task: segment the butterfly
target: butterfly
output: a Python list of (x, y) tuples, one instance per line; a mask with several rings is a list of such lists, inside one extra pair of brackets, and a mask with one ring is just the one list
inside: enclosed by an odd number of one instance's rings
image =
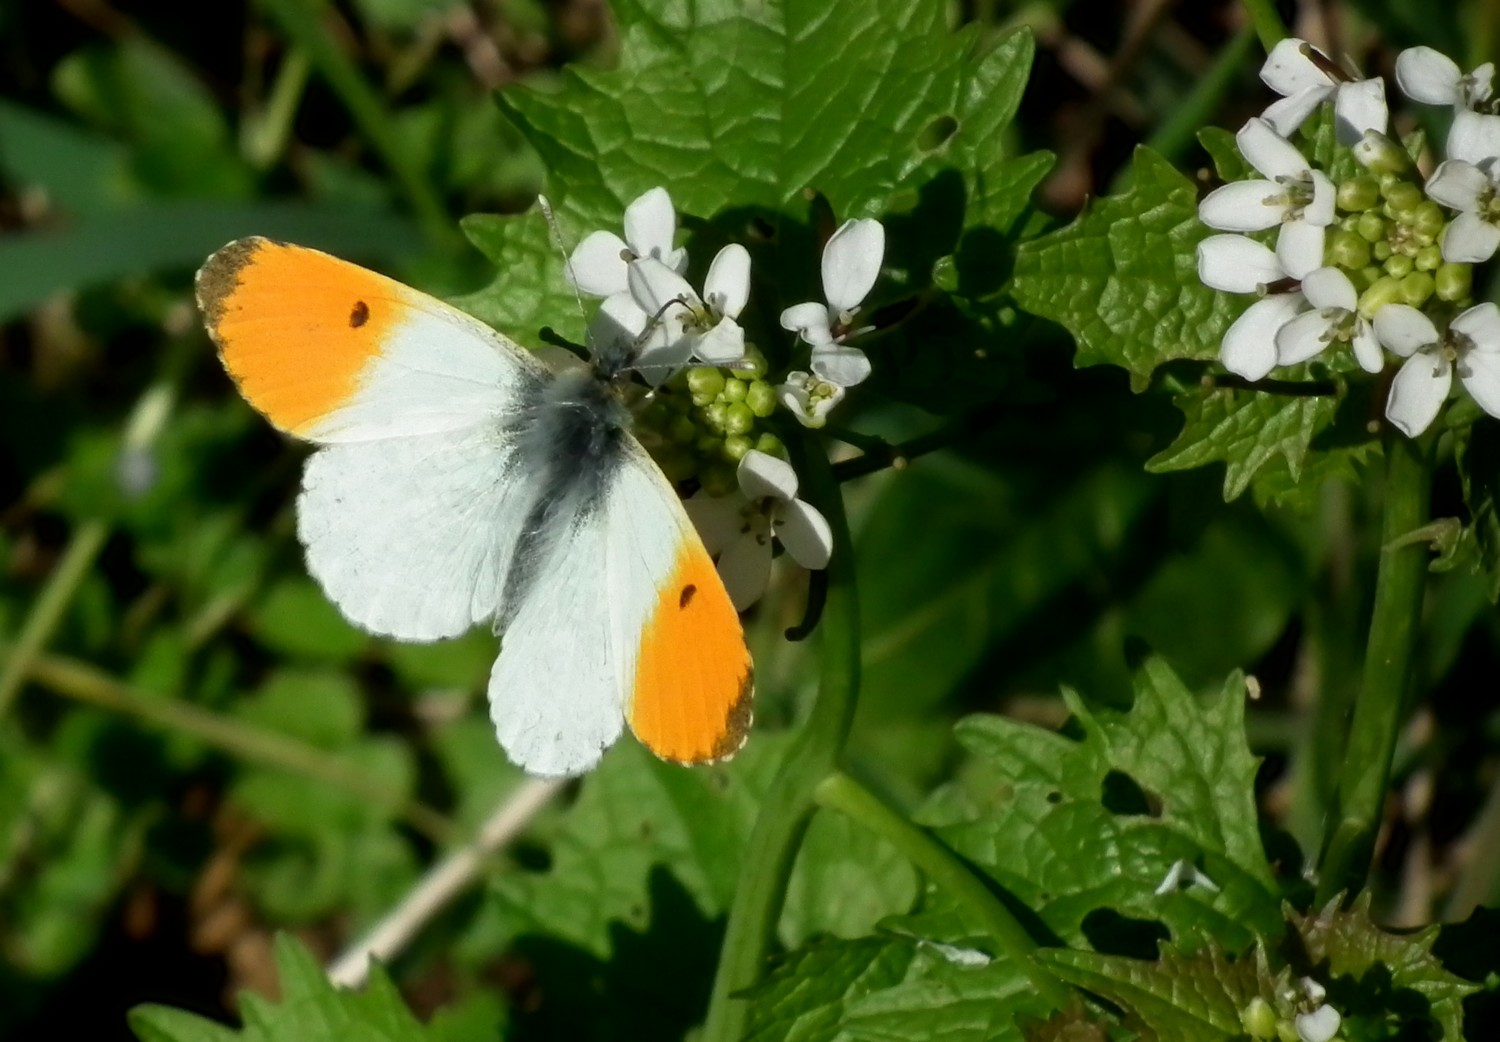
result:
[(278, 429), (319, 446), (306, 462), (297, 503), (297, 530), (309, 571), (346, 618), (363, 629), (403, 641), (436, 641), (489, 621), (502, 643), (487, 689), (499, 743), (514, 762), (533, 775), (564, 776), (585, 772), (618, 737), (626, 721), (642, 744), (664, 759), (695, 764), (729, 757), (743, 744), (751, 722), (752, 669), (738, 615), (675, 490), (630, 431), (630, 415), (620, 396), (632, 359), (628, 349), (596, 350), (591, 364), (554, 372), (532, 354), (465, 313), (402, 283), (313, 249), (252, 237), (232, 242), (209, 257), (195, 280), (198, 304), (223, 364), (247, 401)]

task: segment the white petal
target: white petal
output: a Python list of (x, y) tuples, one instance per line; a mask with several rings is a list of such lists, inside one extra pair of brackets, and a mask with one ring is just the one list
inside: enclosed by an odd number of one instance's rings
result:
[(794, 469), (786, 461), (758, 450), (749, 450), (741, 460), (737, 472), (740, 488), (747, 498), (753, 501), (768, 497), (787, 502), (795, 499), (798, 488), (798, 480)]
[(1259, 75), (1265, 84), (1280, 95), (1289, 96), (1314, 87), (1332, 87), (1328, 75), (1315, 64), (1302, 50), (1309, 46), (1305, 41), (1294, 38), (1286, 38), (1277, 43), (1268, 56)]
[(1295, 315), (1306, 301), (1301, 293), (1272, 295), (1256, 301), (1226, 330), (1221, 347), (1221, 361), (1229, 371), (1252, 381), (1262, 379), (1275, 367), (1277, 360), (1276, 335), (1280, 328)]
[(1308, 223), (1326, 227), (1334, 221), (1336, 214), (1336, 202), (1337, 188), (1330, 178), (1320, 170), (1312, 170), (1311, 174), (1314, 192), (1312, 201), (1304, 208), (1302, 219)]
[(1236, 139), (1238, 148), (1245, 160), (1264, 177), (1273, 180), (1280, 177), (1300, 178), (1309, 170), (1309, 164), (1296, 147), (1284, 138), (1263, 118), (1253, 117), (1237, 132)]
[(1379, 309), (1374, 316), (1373, 325), (1376, 336), (1384, 346), (1402, 357), (1409, 357), (1419, 350), (1436, 345), (1439, 340), (1438, 331), (1428, 316), (1419, 310), (1406, 304), (1389, 303)]
[(1329, 266), (1317, 269), (1302, 278), (1302, 290), (1313, 308), (1336, 308), (1352, 312), (1357, 307), (1358, 295), (1352, 283), (1344, 272), (1338, 268)]
[(821, 268), (825, 297), (832, 311), (841, 312), (850, 310), (859, 304), (874, 286), (883, 258), (885, 235), (883, 227), (877, 220), (867, 218), (847, 221), (833, 234), (823, 250)]
[(1323, 264), (1324, 259), (1325, 227), (1306, 221), (1292, 221), (1282, 225), (1278, 235), (1276, 253), (1278, 260), (1286, 274), (1294, 278), (1303, 278)]
[(701, 490), (682, 504), (710, 555), (718, 554), (743, 535), (746, 524), (744, 512), (749, 503), (737, 490), (729, 495), (715, 496)]
[(697, 339), (692, 352), (701, 360), (710, 364), (720, 366), (743, 359), (745, 355), (745, 339), (743, 330), (734, 319), (725, 317), (705, 334)]
[(691, 309), (702, 303), (687, 281), (660, 260), (652, 257), (644, 257), (629, 263), (628, 268), (628, 282), (631, 294), (639, 307), (651, 316), (666, 315), (669, 305), (678, 304)]
[(1328, 336), (1332, 323), (1322, 310), (1313, 310), (1294, 317), (1281, 327), (1276, 337), (1276, 346), (1279, 365), (1290, 365), (1303, 362), (1320, 354), (1328, 345)]
[(827, 566), (832, 550), (832, 534), (830, 525), (817, 509), (801, 500), (793, 500), (778, 506), (773, 521), (773, 531), (788, 553), (804, 568), (818, 570)]
[(1262, 286), (1285, 277), (1285, 272), (1273, 252), (1262, 244), (1241, 235), (1222, 234), (1207, 237), (1197, 246), (1197, 264), (1200, 280), (1211, 288), (1234, 293), (1254, 293)]
[(1489, 259), (1500, 245), (1500, 229), (1474, 213), (1462, 213), (1455, 217), (1444, 230), (1441, 240), (1441, 251), (1444, 260), (1454, 263), (1479, 263)]
[(765, 591), (769, 582), (772, 554), (769, 538), (764, 538), (754, 533), (748, 533), (729, 545), (721, 554), (717, 563), (719, 574), (736, 610), (742, 612), (758, 601)]
[(737, 319), (747, 302), (750, 288), (750, 255), (744, 247), (738, 244), (730, 244), (719, 251), (711, 264), (705, 280), (703, 299), (718, 309), (720, 314)]
[(780, 323), (783, 328), (795, 332), (804, 340), (813, 345), (827, 344), (832, 342), (832, 335), (827, 307), (823, 303), (813, 302), (806, 302), (786, 308), (780, 316)]
[(1353, 335), (1351, 339), (1351, 346), (1357, 361), (1364, 370), (1371, 373), (1378, 373), (1383, 369), (1384, 359), (1379, 342), (1370, 323), (1362, 318), (1357, 318)]
[(569, 278), (580, 291), (588, 295), (605, 297), (627, 290), (627, 263), (625, 256), (629, 249), (625, 241), (609, 231), (594, 231), (584, 238), (570, 256), (566, 270)]
[(1285, 199), (1285, 189), (1274, 182), (1266, 180), (1249, 180), (1226, 184), (1209, 193), (1199, 204), (1198, 213), (1199, 220), (1208, 227), (1225, 231), (1244, 232), (1261, 230), (1272, 227), (1281, 222), (1289, 207)]
[(628, 292), (620, 292), (607, 297), (601, 304), (595, 319), (595, 323), (600, 323), (601, 330), (618, 336), (622, 335), (632, 339), (640, 335), (645, 329), (649, 316), (637, 304), (633, 296)]
[(1490, 301), (1472, 307), (1455, 317), (1450, 324), (1450, 328), (1468, 338), (1477, 350), (1487, 352), (1500, 350), (1500, 307)]
[(1383, 79), (1376, 78), (1340, 84), (1335, 93), (1335, 127), (1337, 137), (1341, 144), (1352, 145), (1357, 142), (1369, 131), (1384, 133), (1388, 127), (1389, 119)]
[(1298, 1014), (1294, 1019), (1295, 1030), (1302, 1042), (1330, 1042), (1338, 1032), (1341, 1024), (1341, 1016), (1335, 1008), (1325, 1004), (1313, 1012)]
[(1458, 66), (1448, 57), (1430, 47), (1420, 46), (1403, 50), (1398, 56), (1395, 70), (1398, 86), (1409, 98), (1422, 103), (1438, 105), (1450, 105), (1458, 103), (1461, 72)]
[(1495, 71), (1495, 64), (1491, 62), (1486, 62), (1475, 69), (1467, 78), (1468, 82), (1466, 86), (1467, 93), (1463, 103), (1469, 107), (1486, 102), (1490, 99), (1493, 93), (1493, 82)]
[(1469, 394), (1480, 407), (1491, 416), (1500, 417), (1500, 354), (1490, 352), (1470, 351), (1464, 357), (1461, 363), (1461, 381)]
[(668, 192), (663, 187), (656, 187), (645, 192), (627, 206), (624, 216), (625, 239), (639, 257), (653, 257), (671, 267), (667, 256), (673, 252), (672, 246), (676, 225), (675, 212)]
[[(846, 395), (845, 388), (813, 378), (808, 372), (795, 371), (788, 374), (785, 382), (777, 388), (778, 400), (805, 427), (816, 429), (824, 426), (828, 415)], [(818, 399), (815, 403), (811, 392), (816, 386), (819, 390)]]
[(843, 388), (853, 387), (867, 379), (871, 372), (871, 366), (865, 354), (860, 349), (837, 344), (827, 344), (814, 347), (811, 357), (811, 370), (820, 378)]
[(1333, 94), (1333, 87), (1327, 84), (1308, 88), (1274, 102), (1263, 111), (1262, 116), (1278, 133), (1289, 135), (1295, 132), (1318, 106)]
[(1473, 112), (1465, 109), (1456, 112), (1446, 145), (1447, 156), (1451, 159), (1460, 159), (1488, 170), (1500, 155), (1500, 116)]
[(1476, 210), (1480, 193), (1488, 187), (1489, 179), (1478, 167), (1464, 160), (1450, 159), (1440, 163), (1426, 183), (1425, 190), (1430, 198), (1453, 209), (1466, 212)]
[(1446, 358), (1438, 352), (1424, 351), (1412, 356), (1402, 365), (1391, 386), (1385, 413), (1388, 419), (1408, 437), (1414, 437), (1426, 430), (1436, 416), (1447, 397), (1451, 386), (1451, 367)]

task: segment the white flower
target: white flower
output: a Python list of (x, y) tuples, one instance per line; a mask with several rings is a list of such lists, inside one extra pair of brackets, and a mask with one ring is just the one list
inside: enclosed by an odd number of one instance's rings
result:
[[(1276, 337), (1280, 329), (1302, 309), (1306, 302), (1302, 291), (1271, 293), (1255, 302), (1226, 330), (1221, 346), (1221, 361), (1229, 371), (1252, 381), (1265, 377), (1277, 364)], [(1257, 293), (1289, 278), (1288, 274), (1275, 253), (1262, 244), (1243, 236), (1226, 234), (1206, 237), (1196, 249), (1199, 279), (1211, 288), (1234, 293)]]
[(786, 381), (777, 387), (778, 400), (805, 428), (820, 428), (824, 426), (828, 415), (845, 397), (845, 388), (802, 371), (794, 371), (787, 374)]
[(1455, 263), (1475, 263), (1489, 260), (1500, 244), (1500, 205), (1497, 201), (1497, 184), (1493, 177), (1500, 176), (1500, 169), (1488, 174), (1478, 166), (1462, 159), (1448, 159), (1439, 165), (1426, 184), (1426, 192), (1432, 199), (1460, 212), (1444, 230), (1441, 242), (1443, 260)]
[(1325, 1004), (1310, 1013), (1300, 1013), (1294, 1017), (1295, 1030), (1301, 1042), (1328, 1042), (1336, 1036), (1341, 1025), (1341, 1015), (1334, 1007)]
[(716, 556), (719, 572), (736, 610), (743, 611), (762, 597), (769, 580), (773, 535), (796, 562), (806, 569), (825, 569), (832, 551), (832, 530), (823, 515), (812, 506), (796, 498), (798, 483), (794, 469), (781, 459), (753, 449), (739, 462), (739, 494), (715, 498), (701, 492), (684, 504), (710, 554)]
[(847, 338), (862, 330), (853, 329), (853, 321), (860, 304), (874, 286), (883, 258), (885, 239), (883, 226), (874, 219), (848, 220), (831, 236), (822, 253), (821, 272), (826, 304), (813, 301), (794, 305), (783, 311), (780, 317), (782, 327), (795, 332), (812, 347), (811, 370), (820, 378), (846, 388), (860, 383), (870, 375), (870, 364), (861, 350), (843, 345)]
[(664, 330), (664, 343), (653, 351), (652, 363), (660, 366), (684, 365), (691, 356), (711, 365), (726, 365), (743, 359), (745, 352), (744, 331), (736, 321), (748, 300), (750, 285), (750, 256), (743, 246), (732, 243), (718, 252), (707, 274), (701, 298), (681, 275), (654, 258), (640, 258), (630, 263), (628, 273), (629, 292), (636, 307)]
[(624, 216), (625, 239), (609, 231), (593, 231), (575, 248), (567, 264), (567, 277), (580, 291), (592, 296), (607, 297), (628, 292), (628, 264), (638, 258), (653, 258), (679, 274), (685, 272), (688, 261), (686, 250), (672, 246), (676, 228), (675, 212), (670, 197), (664, 188), (656, 187), (641, 195), (627, 206)]
[(1401, 51), (1396, 62), (1396, 77), (1399, 88), (1412, 100), (1432, 105), (1450, 105), (1457, 109), (1475, 110), (1489, 101), (1493, 90), (1494, 64), (1486, 62), (1465, 76), (1451, 58), (1429, 47), (1419, 46)]
[(1323, 172), (1312, 169), (1301, 153), (1261, 118), (1252, 118), (1237, 133), (1237, 143), (1242, 156), (1266, 179), (1232, 182), (1212, 191), (1200, 204), (1198, 212), (1201, 223), (1216, 229), (1235, 232), (1257, 231), (1280, 225), (1276, 253), (1286, 273), (1298, 279), (1322, 264), (1325, 229), (1334, 220), (1336, 187)]
[(1358, 296), (1353, 285), (1343, 271), (1334, 267), (1325, 267), (1312, 272), (1302, 280), (1302, 291), (1312, 309), (1289, 320), (1276, 335), (1278, 365), (1293, 365), (1315, 357), (1335, 341), (1348, 341), (1358, 362), (1368, 372), (1379, 372), (1383, 366), (1383, 358), (1372, 326), (1358, 311)]
[(1263, 116), (1281, 136), (1290, 136), (1323, 101), (1333, 99), (1337, 134), (1341, 143), (1351, 145), (1370, 130), (1384, 132), (1388, 119), (1383, 79), (1352, 80), (1324, 55), (1301, 39), (1289, 38), (1281, 41), (1272, 49), (1260, 72), (1263, 82), (1283, 97), (1265, 110)]
[(1454, 367), (1467, 392), (1484, 411), (1500, 418), (1500, 309), (1493, 303), (1483, 303), (1465, 311), (1454, 318), (1444, 336), (1424, 313), (1406, 305), (1388, 304), (1375, 315), (1375, 330), (1381, 341), (1390, 350), (1406, 359), (1393, 381), (1386, 407), (1386, 417), (1408, 436), (1415, 437), (1430, 426), (1450, 393)]

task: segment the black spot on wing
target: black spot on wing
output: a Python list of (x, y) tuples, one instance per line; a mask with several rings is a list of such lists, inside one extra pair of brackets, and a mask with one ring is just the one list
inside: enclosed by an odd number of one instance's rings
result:
[(680, 592), (679, 601), (679, 608), (686, 609), (692, 600), (697, 591), (697, 587), (692, 584), (686, 584)]
[(362, 326), (368, 321), (370, 314), (370, 310), (368, 304), (362, 300), (356, 301), (351, 311), (349, 322), (351, 328), (357, 328)]

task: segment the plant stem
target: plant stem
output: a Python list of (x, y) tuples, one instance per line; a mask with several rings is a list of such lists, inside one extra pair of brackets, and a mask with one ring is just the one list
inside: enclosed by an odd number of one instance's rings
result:
[(959, 418), (933, 431), (898, 444), (892, 444), (875, 437), (857, 436), (847, 432), (832, 433), (833, 437), (862, 449), (861, 456), (832, 465), (834, 479), (840, 483), (874, 473), (889, 467), (902, 468), (912, 459), (949, 446), (986, 428), (999, 420), (1002, 410), (989, 408)]
[(438, 194), (410, 149), (404, 149), (392, 131), (393, 121), (377, 92), (367, 83), (353, 62), (319, 21), (329, 8), (325, 0), (265, 0), (264, 6), (288, 37), (294, 42), (339, 97), (360, 130), (394, 176), (427, 234), (437, 244), (447, 246), (459, 238), (454, 222), (449, 217)]
[(1061, 1010), (1073, 999), (1068, 988), (1032, 960), (1031, 955), (1038, 945), (989, 888), (958, 856), (935, 837), (886, 805), (881, 800), (847, 775), (835, 772), (820, 782), (814, 794), (820, 806), (837, 810), (898, 848), (932, 883), (958, 901), (989, 932), (1002, 952), (1026, 973), (1035, 988)]
[(1158, 126), (1146, 143), (1150, 147), (1173, 163), (1180, 161), (1194, 142), (1198, 130), (1209, 123), (1233, 87), (1255, 43), (1256, 29), (1247, 25), (1222, 49), (1208, 71), (1201, 76), (1193, 88), (1165, 121)]
[(824, 513), (833, 531), (834, 549), (828, 568), (828, 592), (821, 625), (821, 675), (818, 697), (766, 795), (750, 838), (732, 906), (701, 1042), (739, 1042), (743, 1035), (749, 1006), (738, 994), (759, 980), (776, 928), (794, 858), (814, 806), (814, 794), (820, 782), (836, 769), (851, 723), (859, 682), (860, 656), (859, 627), (852, 546), (842, 500), (833, 471), (818, 441), (806, 440), (804, 479), (808, 499)]
[(1321, 905), (1343, 891), (1351, 895), (1362, 888), (1372, 856), (1389, 779), (1391, 762), (1413, 672), (1414, 650), (1423, 597), (1429, 550), (1424, 544), (1402, 539), (1428, 520), (1432, 457), (1430, 440), (1408, 438), (1389, 426), (1385, 436), (1386, 480), (1382, 542), (1361, 687), (1355, 706), (1330, 820), (1334, 824), (1325, 837), (1316, 899)]
[(1291, 35), (1276, 10), (1274, 0), (1242, 0), (1244, 6), (1263, 48), (1269, 53), (1276, 44)]
[(52, 655), (40, 655), (33, 661), (30, 678), (62, 696), (189, 735), (245, 761), (284, 770), (323, 782), (384, 808), (441, 845), (452, 839), (455, 830), (444, 814), (392, 790), (383, 780), (345, 766), (323, 749), (172, 699), (134, 690), (108, 674), (82, 662)]

